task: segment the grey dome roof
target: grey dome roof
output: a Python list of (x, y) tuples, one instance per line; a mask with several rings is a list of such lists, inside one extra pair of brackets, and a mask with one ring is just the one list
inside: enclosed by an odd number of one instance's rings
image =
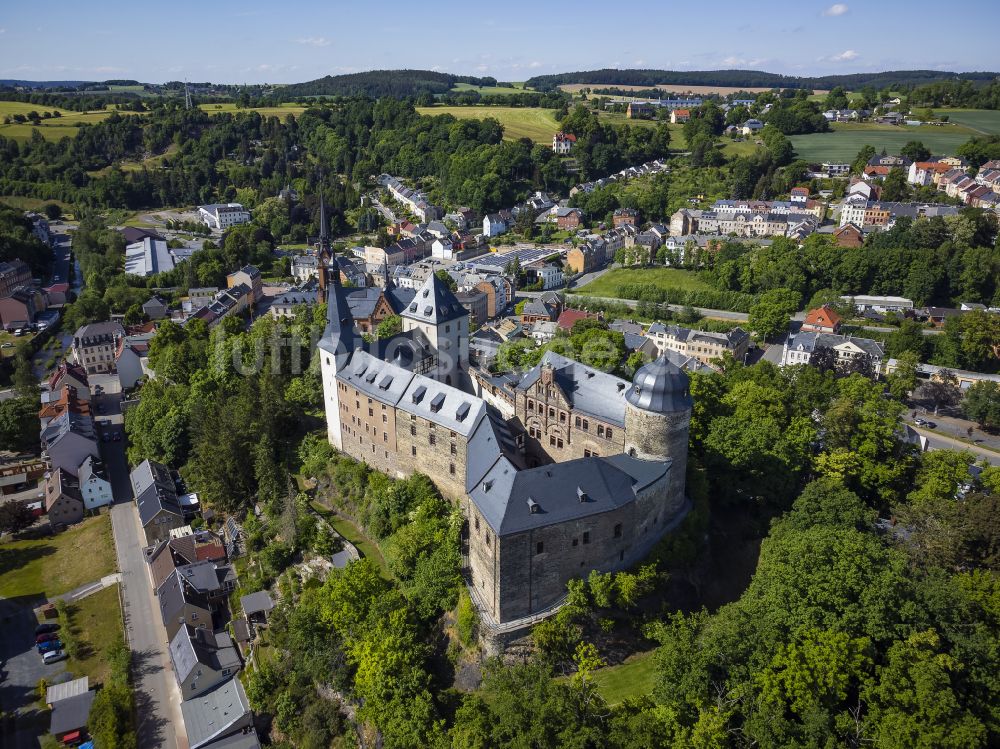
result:
[(662, 356), (652, 362), (646, 364), (638, 369), (633, 379), (633, 386), (626, 394), (626, 399), (633, 407), (655, 412), (673, 412), (691, 409), (692, 405), (689, 389), (689, 376), (666, 358)]

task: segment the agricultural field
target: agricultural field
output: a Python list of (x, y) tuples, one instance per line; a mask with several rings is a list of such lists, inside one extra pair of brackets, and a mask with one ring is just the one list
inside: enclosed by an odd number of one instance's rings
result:
[[(0, 136), (19, 141), (30, 140), (33, 129), (38, 129), (46, 140), (58, 140), (64, 137), (73, 137), (81, 124), (94, 124), (107, 118), (113, 110), (101, 110), (80, 112), (22, 102), (0, 101)], [(19, 114), (26, 115), (33, 111), (42, 114), (47, 111), (52, 112), (58, 111), (61, 116), (57, 118), (44, 119), (37, 125), (30, 123), (18, 123), (2, 124), (5, 116)]]
[(934, 111), (938, 116), (949, 115), (950, 121), (985, 134), (991, 134), (1000, 135), (1000, 110), (952, 109), (939, 109)]
[(454, 93), (460, 93), (468, 91), (475, 91), (482, 95), (507, 95), (523, 93), (533, 90), (525, 87), (523, 83), (513, 83), (511, 87), (501, 86), (477, 86), (465, 83), (457, 83), (450, 91)]
[(538, 143), (551, 143), (553, 135), (559, 128), (553, 110), (534, 108), (504, 107), (498, 106), (483, 106), (461, 107), (435, 106), (416, 108), (419, 113), (429, 115), (440, 115), (449, 114), (460, 119), (478, 119), (495, 118), (504, 126), (504, 137), (510, 141), (526, 137)]
[[(305, 111), (306, 107), (296, 104), (282, 104), (282, 105), (266, 107), (257, 107), (252, 109), (265, 117), (270, 116), (276, 116), (282, 118), (288, 114), (299, 115)], [(251, 111), (249, 108), (239, 108), (235, 102), (225, 102), (223, 103), (200, 104), (199, 107), (210, 114), (230, 113)]]
[(885, 125), (870, 123), (837, 123), (832, 132), (788, 136), (799, 157), (809, 162), (851, 162), (864, 145), (872, 145), (878, 153), (884, 149), (891, 154), (897, 154), (906, 143), (912, 140), (919, 140), (936, 155), (954, 154), (957, 148), (978, 133), (965, 125), (953, 124), (938, 126), (925, 125), (916, 127)]
[[(723, 96), (740, 92), (759, 93), (773, 90), (768, 87), (739, 87), (672, 84), (657, 85), (653, 87), (666, 93), (699, 95), (716, 94)], [(598, 84), (584, 84), (564, 84), (559, 86), (560, 89), (571, 94), (575, 94), (584, 89), (609, 89), (613, 88), (625, 91), (638, 91), (651, 90), (650, 86)], [(813, 93), (826, 96), (827, 90), (817, 90)]]
[(665, 289), (681, 289), (689, 291), (715, 291), (714, 287), (699, 278), (695, 272), (672, 268), (658, 267), (646, 268), (617, 268), (608, 272), (575, 291), (578, 295), (617, 298), (618, 292), (619, 286), (631, 284), (652, 284)]

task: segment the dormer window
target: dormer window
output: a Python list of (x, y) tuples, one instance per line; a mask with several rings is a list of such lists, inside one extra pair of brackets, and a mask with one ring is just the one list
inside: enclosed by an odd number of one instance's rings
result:
[(531, 514), (536, 514), (540, 512), (540, 505), (532, 498), (528, 496), (527, 503), (528, 507)]

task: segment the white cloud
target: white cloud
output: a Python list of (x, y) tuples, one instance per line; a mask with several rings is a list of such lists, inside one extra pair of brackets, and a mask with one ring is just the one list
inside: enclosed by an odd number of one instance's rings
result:
[(834, 17), (843, 15), (847, 13), (849, 9), (847, 5), (843, 3), (837, 3), (830, 6), (830, 7), (823, 11), (824, 16)]
[(538, 61), (533, 61), (529, 63), (527, 67), (530, 68), (534, 69), (542, 67), (542, 63)]
[(329, 46), (332, 42), (324, 37), (307, 37), (294, 40), (296, 43), (302, 45), (306, 45), (318, 47), (324, 47)]
[(848, 49), (841, 53), (832, 57), (831, 60), (844, 62), (848, 61), (852, 61), (856, 59), (860, 56), (859, 53), (852, 49)]
[(754, 68), (768, 61), (764, 58), (751, 58), (749, 59), (731, 55), (725, 58), (720, 63), (727, 66), (740, 67), (747, 67)]
[(0, 28), (0, 35), (7, 33), (5, 28)]

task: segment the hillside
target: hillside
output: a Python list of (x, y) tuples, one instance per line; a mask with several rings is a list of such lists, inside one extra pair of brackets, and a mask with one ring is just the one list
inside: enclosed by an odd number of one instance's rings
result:
[(496, 79), (489, 77), (460, 76), (425, 70), (378, 70), (324, 77), (316, 80), (284, 86), (281, 90), (282, 97), (306, 96), (363, 95), (374, 97), (400, 97), (417, 96), (424, 93), (441, 94), (448, 92), (457, 84), (462, 83), (474, 86), (496, 86)]
[(632, 85), (637, 86), (678, 85), (708, 85), (734, 87), (763, 87), (829, 89), (839, 85), (852, 91), (865, 86), (880, 88), (904, 85), (920, 85), (957, 79), (985, 83), (997, 77), (1000, 73), (992, 72), (977, 72), (959, 73), (929, 70), (910, 70), (811, 77), (787, 76), (769, 72), (748, 70), (676, 71), (649, 69), (603, 69), (537, 76), (526, 81), (526, 86), (541, 90), (551, 90), (565, 84), (590, 84), (596, 86)]

